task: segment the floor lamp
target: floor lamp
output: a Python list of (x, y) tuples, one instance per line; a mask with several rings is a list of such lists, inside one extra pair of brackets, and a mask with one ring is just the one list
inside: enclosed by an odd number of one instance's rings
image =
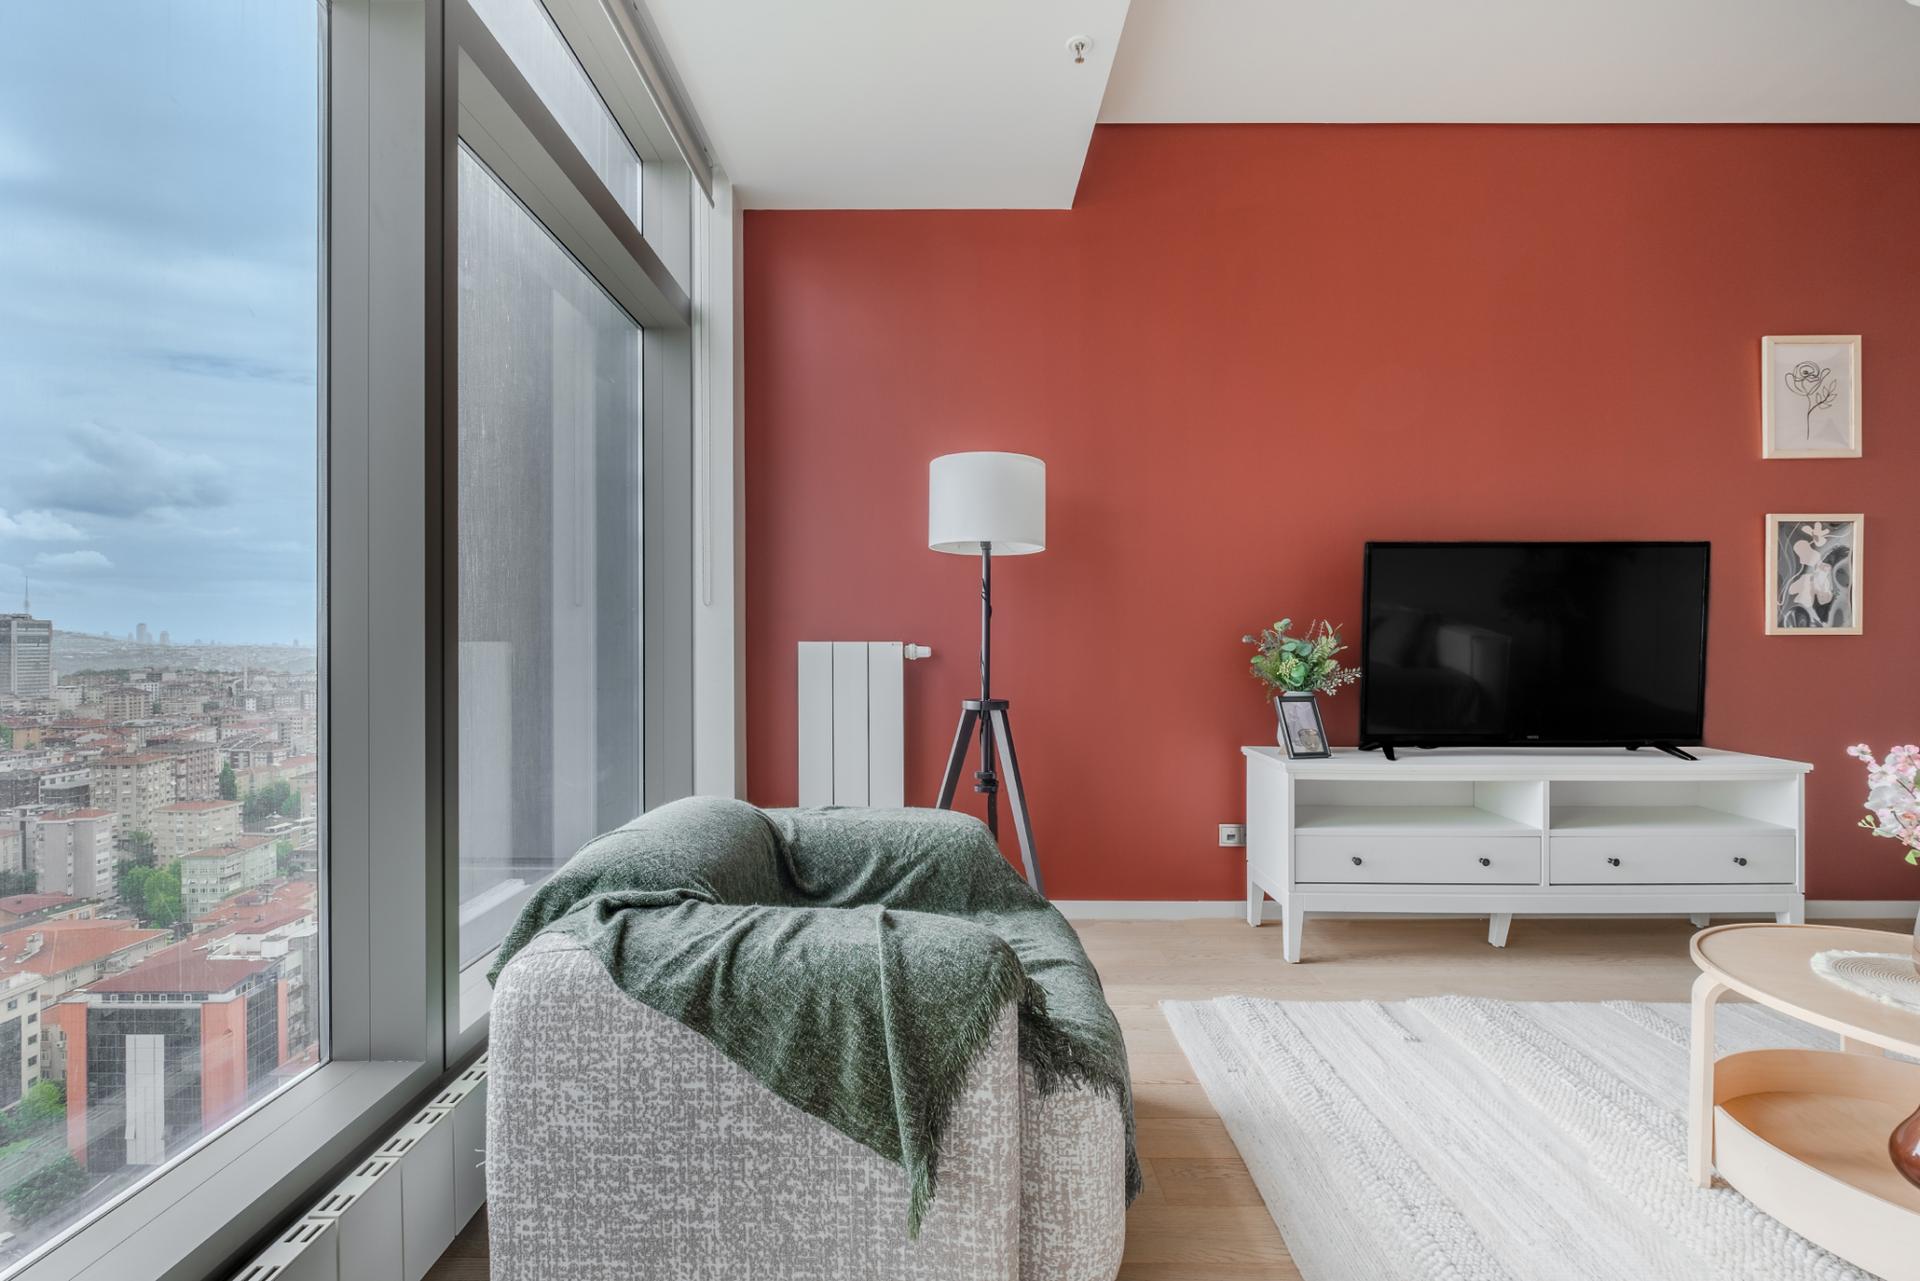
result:
[(972, 735), (978, 730), (980, 759), (973, 790), (986, 796), (986, 822), (997, 838), (997, 798), (1003, 779), (996, 767), (996, 755), (1005, 759), (1004, 779), (1027, 879), (1036, 891), (1044, 892), (1009, 720), (1010, 702), (991, 695), (991, 579), (993, 556), (1028, 555), (1045, 548), (1045, 463), (1028, 455), (999, 452), (971, 452), (941, 456), (930, 463), (929, 548), (956, 555), (978, 555), (981, 560), (981, 642), (979, 699), (965, 699), (936, 805), (950, 809)]

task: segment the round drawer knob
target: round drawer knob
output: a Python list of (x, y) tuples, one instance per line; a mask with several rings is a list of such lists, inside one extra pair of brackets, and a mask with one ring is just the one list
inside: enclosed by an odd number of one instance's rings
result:
[(1607, 860), (1608, 865), (1616, 867), (1620, 866), (1620, 859), (1617, 857), (1608, 857)]
[(1748, 859), (1743, 856), (1735, 856), (1733, 860), (1736, 865), (1745, 867), (1748, 863)]
[(1478, 861), (1481, 866), (1486, 867), (1490, 866), (1490, 858), (1485, 857), (1480, 857)]
[(1353, 865), (1358, 866), (1362, 865), (1363, 859), (1359, 856), (1352, 856), (1352, 861)]

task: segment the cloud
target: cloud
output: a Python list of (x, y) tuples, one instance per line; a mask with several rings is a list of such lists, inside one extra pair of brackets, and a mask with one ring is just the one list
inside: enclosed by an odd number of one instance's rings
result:
[(215, 353), (180, 351), (161, 351), (153, 354), (153, 359), (164, 367), (182, 373), (233, 380), (249, 380), (311, 386), (316, 381), (313, 367), (290, 366), (267, 360)]
[(34, 559), (36, 566), (47, 569), (75, 571), (89, 571), (112, 569), (112, 560), (93, 548), (56, 553), (42, 553)]
[(82, 539), (82, 533), (70, 523), (45, 510), (24, 510), (13, 516), (0, 507), (0, 536), (17, 537), (32, 541), (64, 541)]
[(199, 509), (223, 505), (232, 499), (232, 485), (226, 467), (213, 456), (177, 449), (134, 431), (91, 423), (68, 428), (69, 454), (43, 464), (36, 482), (28, 481), (37, 502), (47, 508), (106, 516), (136, 516), (167, 509)]

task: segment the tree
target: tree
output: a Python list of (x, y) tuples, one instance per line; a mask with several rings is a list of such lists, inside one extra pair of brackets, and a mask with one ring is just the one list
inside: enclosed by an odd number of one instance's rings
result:
[(130, 864), (122, 867), (116, 882), (116, 890), (122, 901), (144, 925), (154, 928), (169, 928), (184, 917), (181, 887), (181, 867), (177, 861), (164, 868)]
[(9, 870), (0, 872), (0, 898), (17, 894), (30, 894), (36, 892), (37, 884), (37, 874), (30, 870)]
[(66, 1112), (65, 1090), (59, 1083), (49, 1080), (42, 1080), (35, 1083), (27, 1092), (18, 1109), (19, 1115), (31, 1125), (42, 1125), (64, 1120)]
[(301, 811), (301, 796), (298, 790), (284, 780), (276, 780), (260, 788), (249, 791), (243, 803), (243, 821), (251, 826), (276, 817), (299, 818)]
[(218, 778), (218, 794), (221, 799), (231, 801), (239, 799), (237, 777), (230, 761), (223, 764)]
[(133, 862), (152, 867), (155, 861), (155, 840), (152, 834), (144, 830), (136, 829), (126, 833), (125, 842)]
[(292, 859), (294, 844), (292, 840), (284, 838), (276, 842), (276, 874), (282, 878), (290, 877), (292, 870)]
[(0, 1195), (16, 1225), (30, 1223), (57, 1211), (90, 1187), (91, 1179), (71, 1156), (64, 1156), (17, 1182)]

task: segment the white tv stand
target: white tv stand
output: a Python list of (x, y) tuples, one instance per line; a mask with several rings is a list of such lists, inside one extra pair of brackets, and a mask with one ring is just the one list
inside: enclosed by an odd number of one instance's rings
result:
[(1247, 747), (1247, 913), (1249, 925), (1260, 925), (1265, 895), (1283, 905), (1285, 960), (1300, 961), (1305, 920), (1311, 912), (1489, 915), (1491, 944), (1504, 947), (1512, 915), (1685, 914), (1702, 926), (1714, 914), (1771, 915), (1784, 924), (1804, 919), (1804, 777), (1813, 767), (1807, 763), (1700, 748), (1692, 763), (1648, 750), (1403, 751), (1395, 762), (1378, 753), (1338, 748), (1330, 758), (1291, 760), (1278, 747)]

